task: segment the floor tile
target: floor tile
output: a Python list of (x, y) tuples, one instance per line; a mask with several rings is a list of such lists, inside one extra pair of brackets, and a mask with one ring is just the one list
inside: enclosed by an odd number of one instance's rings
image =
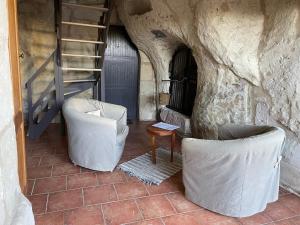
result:
[(41, 215), (37, 215), (35, 216), (35, 220), (36, 224), (34, 225), (64, 225), (64, 219), (63, 214), (62, 212), (59, 212), (55, 213), (49, 213)]
[(42, 157), (41, 161), (41, 165), (47, 166), (45, 165), (52, 165), (63, 164), (67, 162), (68, 162), (68, 160), (67, 155), (63, 154), (54, 154), (52, 155), (47, 155)]
[(99, 184), (111, 184), (115, 183), (126, 182), (126, 179), (123, 172), (119, 171), (116, 171), (112, 172), (98, 172), (97, 175)]
[(45, 212), (46, 208), (47, 200), (47, 196), (49, 195), (45, 194), (41, 194), (43, 195), (36, 195), (28, 196), (28, 198), (32, 205), (33, 211), (36, 214), (40, 214)]
[(84, 201), (85, 205), (90, 205), (108, 202), (115, 201), (117, 200), (117, 195), (113, 186), (114, 185), (103, 185), (96, 187), (84, 188)]
[(45, 144), (34, 146), (34, 149), (33, 147), (31, 151), (30, 151), (28, 155), (32, 157), (39, 156), (50, 155), (54, 154), (55, 150), (51, 147), (49, 147), (47, 141)]
[(202, 225), (240, 225), (240, 223), (237, 219), (230, 217), (224, 216), (217, 213), (212, 212), (207, 210), (202, 210), (198, 211), (195, 211), (187, 213), (188, 215), (192, 215), (193, 217), (197, 218), (197, 222), (201, 224)]
[(185, 197), (182, 193), (171, 193), (173, 194), (168, 194), (167, 196), (173, 206), (176, 210), (176, 211), (180, 213), (185, 212), (202, 209), (202, 208), (188, 200)]
[(148, 194), (148, 193), (145, 186), (142, 182), (128, 182), (126, 183), (121, 183), (115, 184), (115, 186), (119, 199), (122, 200), (127, 199), (140, 197), (147, 196)]
[(182, 181), (181, 176), (180, 174), (177, 174), (164, 181), (159, 185), (146, 185), (147, 189), (151, 195), (158, 194), (168, 193), (173, 192), (179, 192), (183, 193), (185, 191), (183, 191), (184, 189)]
[(29, 168), (27, 169), (28, 173), (28, 178), (30, 179), (39, 178), (50, 177), (51, 175), (52, 166), (46, 166), (48, 167), (41, 166), (43, 167), (39, 167)]
[(53, 166), (53, 176), (57, 176), (64, 175), (80, 173), (80, 168), (70, 163), (66, 163), (66, 164), (57, 165)]
[(272, 225), (300, 225), (300, 216), (296, 216), (298, 217), (295, 217), (288, 219), (283, 220), (274, 222)]
[(69, 175), (67, 179), (67, 188), (70, 189), (74, 189), (82, 187), (86, 187), (95, 186), (98, 184), (97, 177), (95, 173), (85, 173), (81, 174)]
[(292, 210), (288, 208), (284, 205), (277, 201), (277, 202), (269, 204), (265, 212), (266, 212), (267, 215), (274, 221), (288, 218), (296, 215), (296, 213), (292, 211)]
[(259, 213), (249, 217), (240, 218), (239, 220), (242, 224), (243, 225), (260, 225), (272, 222), (272, 219), (264, 212), (260, 212), (262, 213)]
[(281, 203), (288, 208), (294, 212), (298, 215), (300, 215), (300, 198), (293, 194), (288, 194), (290, 195), (285, 195), (280, 198), (279, 202)]
[(104, 225), (103, 218), (103, 217), (100, 206), (98, 207), (88, 207), (76, 209), (68, 211), (65, 211), (65, 225)]
[(165, 196), (160, 195), (158, 196), (153, 196), (141, 198), (137, 199), (137, 202), (140, 209), (145, 219), (148, 219), (157, 217), (161, 217), (171, 215), (175, 213), (175, 212), (169, 201)]
[(83, 202), (82, 191), (81, 189), (76, 189), (78, 190), (61, 191), (63, 192), (50, 193), (49, 195), (47, 211), (49, 212), (56, 211), (71, 209), (81, 207), (83, 206)]
[(206, 225), (201, 222), (200, 221), (196, 212), (195, 213), (185, 214), (178, 214), (170, 216), (163, 218), (164, 224), (167, 225)]
[(31, 195), (33, 190), (33, 188), (35, 181), (34, 179), (28, 179), (27, 184), (26, 196), (27, 195)]
[(144, 220), (139, 222), (134, 223), (130, 223), (130, 225), (164, 225), (161, 219), (152, 219), (148, 220)]
[[(33, 167), (28, 167), (28, 188), (32, 187), (37, 179), (35, 193), (50, 191), (47, 207), (47, 194), (38, 194), (30, 195), (30, 190), (26, 193), (32, 204), (37, 221), (36, 225), (63, 225), (78, 224), (82, 225), (103, 224), (103, 217), (105, 216), (107, 224), (117, 224), (124, 223), (132, 225), (156, 225), (164, 223), (174, 225), (191, 225), (195, 224), (208, 225), (256, 225), (260, 224), (277, 225), (300, 225), (299, 198), (280, 187), (280, 198), (278, 202), (269, 205), (266, 211), (247, 218), (237, 219), (220, 215), (198, 207), (184, 198), (184, 188), (181, 171), (157, 186), (144, 185), (141, 181), (118, 170), (111, 172), (100, 172), (74, 166), (67, 158), (67, 138), (59, 134), (59, 126), (51, 124), (44, 134), (36, 141), (26, 141), (27, 155), (32, 161), (27, 163)], [(130, 131), (121, 161), (129, 160), (147, 152), (149, 142), (146, 132), (146, 126), (150, 123), (132, 123), (130, 127)], [(158, 140), (159, 144), (169, 146), (169, 140), (163, 138)], [(65, 188), (66, 180), (58, 177), (67, 177), (67, 191), (56, 191)], [(43, 160), (48, 166), (36, 164), (39, 159)], [(175, 151), (180, 151), (179, 143)], [(144, 196), (149, 192), (151, 196)], [(141, 187), (146, 187), (147, 192)], [(272, 218), (277, 222), (271, 222)]]
[(140, 220), (144, 219), (143, 218), (134, 200), (125, 200), (127, 201), (122, 201), (111, 203), (105, 204), (102, 206), (103, 210), (104, 218), (107, 225), (116, 225), (126, 223), (134, 222)]
[(58, 177), (53, 177), (36, 179), (35, 185), (33, 190), (33, 194), (43, 193), (54, 192), (65, 190), (66, 190), (66, 176), (60, 176)]
[(236, 220), (232, 218), (231, 218), (224, 220), (217, 219), (210, 216), (203, 215), (203, 211), (198, 212), (196, 211), (195, 211), (187, 213), (174, 215), (164, 218), (163, 218), (165, 225), (192, 225), (240, 225), (240, 223)]
[(27, 169), (28, 168), (30, 168), (39, 166), (39, 162), (40, 164), (41, 157), (37, 156), (38, 157), (32, 157), (28, 156), (26, 162)]

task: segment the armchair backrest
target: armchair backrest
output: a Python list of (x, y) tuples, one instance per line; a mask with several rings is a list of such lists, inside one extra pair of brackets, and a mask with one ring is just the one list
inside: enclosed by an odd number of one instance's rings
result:
[(266, 126), (246, 125), (243, 125), (227, 124), (228, 125), (219, 126), (218, 129), (218, 136), (219, 140), (230, 140), (237, 139), (248, 138), (253, 136), (257, 136), (261, 134), (264, 134), (277, 128), (274, 127)]

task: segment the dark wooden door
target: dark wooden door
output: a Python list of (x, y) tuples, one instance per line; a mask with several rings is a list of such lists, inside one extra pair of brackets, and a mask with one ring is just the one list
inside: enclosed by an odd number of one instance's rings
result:
[(178, 48), (173, 57), (170, 66), (170, 81), (171, 79), (170, 88), (170, 93), (171, 95), (169, 104), (167, 107), (184, 114), (188, 116), (192, 115), (197, 86), (197, 65), (193, 57), (190, 49), (186, 47), (182, 46), (182, 47)]
[(107, 44), (108, 44), (105, 54), (104, 69), (104, 75), (105, 101), (111, 103), (125, 106), (128, 111), (128, 119), (133, 120), (137, 119), (138, 91), (138, 87), (139, 61), (138, 52), (136, 48), (130, 40), (124, 27), (116, 26), (111, 26), (109, 32)]

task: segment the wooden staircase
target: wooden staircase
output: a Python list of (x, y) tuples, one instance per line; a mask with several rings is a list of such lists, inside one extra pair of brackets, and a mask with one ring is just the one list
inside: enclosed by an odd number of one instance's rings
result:
[[(48, 126), (50, 123), (61, 111), (64, 100), (92, 88), (94, 98), (98, 98), (98, 87), (100, 87), (101, 76), (104, 59), (104, 55), (107, 44), (107, 38), (112, 7), (112, 0), (103, 0), (96, 5), (78, 4), (67, 2), (67, 0), (54, 0), (55, 16), (55, 27), (57, 38), (57, 44), (56, 49), (43, 64), (31, 77), (26, 84), (28, 95), (28, 136), (33, 139), (38, 138)], [(45, 89), (40, 95), (38, 99), (33, 103), (33, 83), (46, 68), (52, 60), (54, 63), (54, 74), (53, 78)], [(74, 11), (79, 10), (83, 10), (87, 13), (97, 13), (99, 20), (94, 23), (87, 23), (79, 21), (68, 21), (63, 18), (65, 8)], [(63, 37), (63, 30), (69, 27), (80, 27), (83, 29), (97, 29), (97, 40), (92, 40), (82, 39), (75, 37)], [(82, 45), (95, 45), (95, 50), (93, 55), (83, 54), (79, 52), (65, 51), (63, 47), (64, 43), (79, 43)], [(77, 59), (93, 60), (94, 67), (90, 68), (81, 67), (65, 66), (68, 62)], [(68, 79), (64, 77), (65, 72), (69, 74)], [(78, 79), (78, 73), (84, 74)], [(71, 76), (74, 72), (74, 78)]]

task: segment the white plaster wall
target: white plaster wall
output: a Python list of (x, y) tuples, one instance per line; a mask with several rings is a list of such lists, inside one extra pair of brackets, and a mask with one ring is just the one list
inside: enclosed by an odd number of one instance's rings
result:
[(24, 197), (20, 190), (18, 178), (17, 161), (17, 152), (14, 119), (12, 87), (10, 69), (8, 46), (8, 25), (6, 1), (0, 1), (0, 59), (0, 80), (1, 78), (0, 87), (0, 101), (1, 105), (0, 116), (0, 188), (0, 225), (10, 225), (17, 224), (32, 225), (34, 224), (33, 215), (29, 201)]

